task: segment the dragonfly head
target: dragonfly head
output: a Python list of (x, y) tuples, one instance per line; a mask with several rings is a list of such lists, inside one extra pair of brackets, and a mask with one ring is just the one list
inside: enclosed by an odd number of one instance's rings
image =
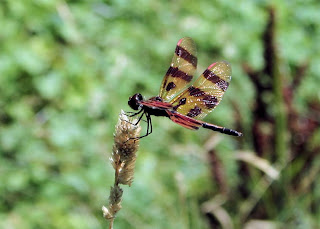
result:
[(138, 93), (134, 95), (129, 98), (128, 104), (133, 110), (137, 110), (141, 107), (142, 107), (141, 103), (139, 102), (143, 100), (143, 96), (139, 93)]

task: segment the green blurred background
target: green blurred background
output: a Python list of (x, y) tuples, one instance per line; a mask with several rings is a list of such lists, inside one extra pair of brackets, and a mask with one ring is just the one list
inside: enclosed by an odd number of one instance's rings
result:
[[(249, 228), (285, 225), (289, 228), (320, 228), (319, 140), (320, 94), (320, 3), (316, 0), (273, 1), (189, 0), (181, 1), (127, 0), (107, 1), (1, 0), (0, 10), (0, 228), (108, 228), (108, 222), (102, 217), (101, 206), (107, 205), (109, 190), (114, 181), (114, 172), (109, 161), (112, 148), (114, 127), (121, 109), (128, 111), (127, 98), (138, 91), (148, 98), (157, 95), (161, 81), (169, 66), (177, 41), (184, 36), (193, 37), (198, 47), (198, 75), (211, 63), (218, 60), (226, 60), (232, 64), (233, 78), (224, 99), (216, 110), (206, 117), (206, 121), (242, 131), (245, 137), (237, 138), (202, 130), (196, 132), (185, 129), (164, 118), (153, 118), (153, 134), (141, 140), (136, 166), (135, 179), (131, 187), (124, 187), (123, 206), (115, 221), (115, 228)], [(280, 178), (266, 175), (274, 170), (280, 173)], [(248, 160), (243, 159), (244, 155), (251, 155)]]

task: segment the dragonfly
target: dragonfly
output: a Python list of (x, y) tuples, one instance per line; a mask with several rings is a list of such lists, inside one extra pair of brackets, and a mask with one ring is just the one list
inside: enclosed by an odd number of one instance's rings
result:
[(178, 41), (170, 66), (163, 79), (160, 89), (159, 95), (145, 100), (139, 92), (128, 98), (128, 105), (137, 112), (131, 112), (131, 117), (140, 115), (135, 124), (138, 124), (145, 115), (147, 126), (147, 131), (145, 135), (138, 137), (139, 139), (147, 136), (152, 133), (152, 129), (151, 116), (161, 116), (166, 117), (175, 123), (183, 127), (193, 130), (197, 130), (202, 127), (203, 128), (229, 135), (241, 137), (242, 133), (235, 130), (202, 121), (203, 118), (212, 111), (220, 102), (231, 81), (231, 65), (225, 61), (216, 62), (210, 65), (195, 81), (191, 86), (190, 85), (197, 67), (197, 54), (195, 42), (189, 37), (184, 37)]

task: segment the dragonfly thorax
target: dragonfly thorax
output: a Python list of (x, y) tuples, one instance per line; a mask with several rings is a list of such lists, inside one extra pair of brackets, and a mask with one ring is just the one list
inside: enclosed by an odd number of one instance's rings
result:
[(142, 104), (139, 102), (143, 100), (143, 96), (139, 93), (136, 93), (136, 94), (130, 97), (128, 103), (128, 104), (133, 110), (137, 110), (142, 107)]

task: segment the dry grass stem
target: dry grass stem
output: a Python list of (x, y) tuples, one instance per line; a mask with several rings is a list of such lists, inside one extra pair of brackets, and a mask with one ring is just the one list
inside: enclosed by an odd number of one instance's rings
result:
[(103, 206), (102, 208), (103, 214), (106, 219), (110, 220), (110, 229), (113, 228), (113, 221), (117, 212), (121, 209), (122, 195), (123, 191), (119, 185), (121, 184), (130, 186), (132, 184), (134, 176), (134, 170), (136, 158), (136, 153), (138, 149), (139, 145), (139, 139), (133, 139), (140, 136), (140, 132), (141, 128), (140, 125), (134, 125), (136, 120), (129, 119), (127, 115), (125, 115), (123, 111), (120, 112), (118, 122), (115, 128), (114, 143), (112, 153), (110, 160), (113, 167), (115, 171), (115, 179), (114, 186), (110, 189), (109, 204), (107, 207)]
[(271, 164), (270, 163), (270, 162), (260, 157), (255, 155), (253, 152), (239, 151), (235, 154), (235, 158), (238, 160), (240, 160), (246, 162), (259, 169), (269, 176), (271, 179), (276, 180), (278, 179), (280, 175), (280, 171)]

